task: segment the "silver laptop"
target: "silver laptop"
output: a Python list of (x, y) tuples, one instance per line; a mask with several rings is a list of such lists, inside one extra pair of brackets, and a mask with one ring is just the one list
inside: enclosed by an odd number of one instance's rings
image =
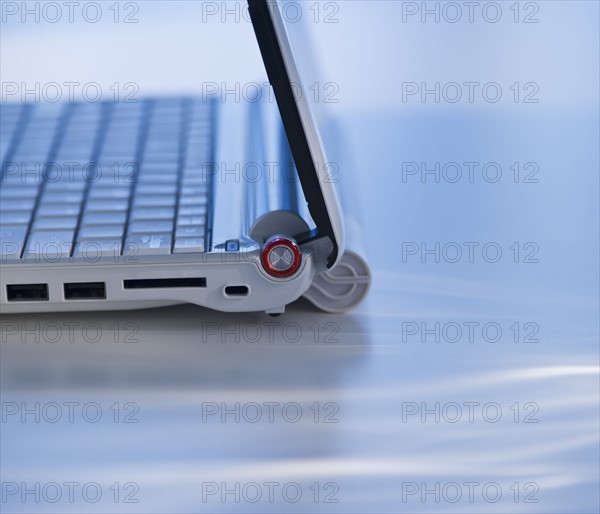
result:
[[(230, 160), (249, 163), (265, 149), (265, 126), (258, 105), (241, 115), (240, 108), (194, 98), (151, 98), (135, 103), (2, 104), (1, 108), (1, 282), (0, 299), (4, 313), (147, 308), (188, 302), (223, 311), (263, 311), (275, 315), (282, 313), (286, 305), (303, 295), (322, 305), (325, 298), (341, 298), (350, 287), (354, 299), (341, 305), (353, 305), (357, 299), (352, 276), (333, 272), (344, 254), (344, 226), (336, 192), (327, 172), (325, 153), (305, 96), (295, 97), (294, 87), (301, 84), (279, 6), (265, 0), (249, 0), (249, 13), (283, 125), (279, 157), (292, 163), (294, 179), (287, 172), (260, 180), (224, 180), (218, 163)], [(243, 122), (245, 144), (233, 143), (230, 135)]]

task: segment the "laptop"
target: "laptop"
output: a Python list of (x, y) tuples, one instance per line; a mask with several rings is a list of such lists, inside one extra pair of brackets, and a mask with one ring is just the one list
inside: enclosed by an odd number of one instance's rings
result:
[[(345, 248), (344, 224), (338, 195), (328, 173), (324, 148), (306, 97), (295, 95), (295, 86), (302, 85), (279, 4), (265, 0), (247, 0), (250, 17), (282, 123), (279, 158), (290, 163), (294, 174), (282, 173), (259, 180), (223, 180), (219, 164), (228, 158), (247, 163), (256, 162), (265, 149), (266, 123), (257, 104), (241, 115), (239, 105), (230, 106), (200, 98), (148, 98), (135, 103), (5, 103), (0, 106), (2, 175), (0, 186), (0, 301), (3, 313), (109, 310), (147, 308), (188, 302), (228, 312), (263, 311), (274, 316), (284, 312), (285, 306), (303, 295), (322, 309), (338, 313), (357, 304), (367, 293), (369, 276), (365, 261)], [(244, 124), (245, 141), (240, 145), (231, 141), (232, 128)]]

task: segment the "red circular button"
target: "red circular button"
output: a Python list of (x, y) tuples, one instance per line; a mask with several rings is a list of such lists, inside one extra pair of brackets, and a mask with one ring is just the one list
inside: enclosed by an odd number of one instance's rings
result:
[(269, 274), (278, 278), (284, 278), (293, 275), (299, 268), (301, 261), (301, 253), (297, 245), (292, 239), (282, 236), (273, 236), (266, 241), (261, 256), (262, 265)]

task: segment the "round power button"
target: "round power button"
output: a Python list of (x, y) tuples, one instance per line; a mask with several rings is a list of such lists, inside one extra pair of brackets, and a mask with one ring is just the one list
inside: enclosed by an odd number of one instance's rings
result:
[(261, 256), (262, 264), (266, 271), (271, 275), (280, 278), (288, 277), (294, 274), (300, 266), (301, 260), (301, 253), (295, 241), (289, 237), (277, 235), (270, 238), (265, 242)]

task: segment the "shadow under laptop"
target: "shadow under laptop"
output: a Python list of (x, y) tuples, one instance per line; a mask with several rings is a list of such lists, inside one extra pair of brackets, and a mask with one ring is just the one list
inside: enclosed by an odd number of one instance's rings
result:
[[(198, 511), (204, 486), (210, 488), (229, 465), (241, 467), (248, 483), (264, 476), (264, 482), (281, 480), (276, 464), (326, 458), (341, 453), (345, 443), (340, 435), (347, 386), (370, 358), (369, 326), (365, 315), (325, 315), (302, 301), (290, 306), (285, 315), (275, 318), (262, 314), (225, 314), (190, 305), (140, 311), (14, 315), (2, 317), (0, 388), (2, 399), (2, 436), (0, 444), (4, 477), (12, 484), (97, 483), (104, 495), (97, 504), (79, 498), (70, 503), (66, 493), (59, 502), (41, 501), (38, 512), (125, 512), (123, 500), (129, 493), (137, 503), (126, 505), (128, 512)], [(18, 494), (7, 498), (6, 508), (22, 509), (32, 506)], [(156, 498), (156, 487), (175, 487), (177, 498)], [(212, 512), (229, 507), (214, 496), (206, 507)], [(120, 502), (113, 502), (114, 484), (119, 488)], [(312, 482), (302, 485), (306, 494)]]
[(223, 313), (191, 305), (183, 305), (149, 310), (38, 314), (2, 316), (2, 358), (0, 383), (3, 391), (18, 390), (76, 390), (111, 389), (158, 390), (184, 387), (206, 389), (272, 388), (283, 389), (331, 387), (346, 382), (347, 374), (367, 358), (369, 353), (368, 320), (358, 313), (351, 315), (324, 314), (302, 299), (289, 307), (283, 316), (272, 317), (262, 313)]

